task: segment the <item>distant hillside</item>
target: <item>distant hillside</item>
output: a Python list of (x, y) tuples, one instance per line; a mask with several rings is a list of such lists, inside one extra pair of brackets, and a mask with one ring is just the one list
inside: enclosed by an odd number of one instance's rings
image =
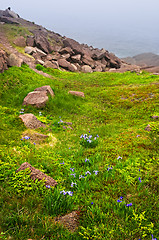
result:
[(155, 67), (159, 66), (159, 55), (157, 55), (153, 53), (145, 53), (137, 55), (133, 57), (131, 57), (123, 58), (124, 61), (130, 64), (135, 64), (142, 67), (143, 68), (151, 67)]

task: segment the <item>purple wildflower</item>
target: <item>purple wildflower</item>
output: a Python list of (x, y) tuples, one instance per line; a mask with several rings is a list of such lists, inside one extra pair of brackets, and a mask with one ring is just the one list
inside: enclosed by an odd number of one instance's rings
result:
[(93, 202), (91, 202), (91, 205), (93, 205)]
[(138, 179), (140, 183), (142, 182), (140, 176)]
[(90, 160), (86, 158), (85, 161), (86, 163), (88, 161), (89, 163)]
[(65, 192), (70, 196), (73, 196), (73, 192), (69, 191)]
[(96, 174), (94, 175), (97, 175), (99, 171), (96, 170), (92, 171)]
[(83, 134), (79, 137), (82, 138), (83, 138)]
[(118, 156), (117, 160), (122, 159), (122, 157), (120, 156)]
[(135, 136), (137, 137), (141, 136), (139, 135)]
[(61, 193), (59, 194), (63, 193), (63, 195), (66, 195), (68, 193), (63, 190), (59, 192)]
[(91, 175), (92, 174), (88, 171), (85, 173), (87, 177), (87, 174)]
[(118, 202), (120, 202), (118, 203), (122, 202), (119, 198), (117, 201)]
[(111, 167), (108, 167), (107, 170), (108, 171), (114, 168)]
[(87, 142), (91, 143), (92, 142), (89, 138), (87, 141)]
[(86, 178), (84, 176), (80, 175), (79, 174), (79, 179), (84, 178)]
[(62, 164), (64, 165), (64, 160), (62, 163), (59, 164)]
[(92, 135), (90, 135), (89, 138), (90, 140), (92, 137)]
[(130, 204), (125, 204), (127, 208), (128, 207), (132, 206), (132, 203), (128, 203)]
[(152, 236), (152, 240), (157, 240), (157, 238), (153, 238), (153, 234), (150, 236)]
[(71, 186), (72, 187), (75, 185), (77, 185), (77, 183), (73, 183), (72, 181)]
[(69, 174), (75, 177), (76, 173), (72, 174)]
[(46, 185), (46, 188), (51, 188), (50, 185)]
[(99, 136), (97, 134), (96, 136), (99, 138)]
[(74, 171), (74, 168), (70, 168), (71, 171)]

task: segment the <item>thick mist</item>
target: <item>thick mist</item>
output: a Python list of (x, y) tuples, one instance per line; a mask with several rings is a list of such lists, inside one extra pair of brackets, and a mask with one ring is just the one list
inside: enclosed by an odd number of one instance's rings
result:
[(95, 47), (102, 48), (102, 47), (114, 53), (120, 57), (132, 56), (144, 52), (153, 52), (159, 55), (159, 33), (158, 29), (159, 21), (159, 16), (158, 12), (159, 6), (159, 0), (153, 0), (149, 1), (141, 0), (116, 0), (112, 1), (104, 0), (79, 0), (81, 1), (65, 0), (58, 1), (50, 0), (41, 1), (33, 0), (22, 1), (20, 0), (1, 0), (0, 9), (6, 9), (7, 7), (11, 7), (13, 11), (17, 12), (22, 18), (32, 21), (53, 31), (74, 39), (82, 43), (86, 43)]

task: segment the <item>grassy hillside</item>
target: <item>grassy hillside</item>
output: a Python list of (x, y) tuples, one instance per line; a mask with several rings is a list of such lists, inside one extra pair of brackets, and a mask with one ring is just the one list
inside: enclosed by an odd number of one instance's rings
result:
[[(152, 239), (151, 233), (156, 239), (158, 234), (158, 213), (159, 209), (158, 196), (158, 165), (159, 121), (151, 118), (154, 114), (159, 116), (159, 76), (144, 73), (139, 74), (127, 72), (122, 74), (118, 73), (95, 73), (89, 74), (64, 72), (57, 70), (47, 69), (37, 66), (42, 70), (52, 75), (52, 79), (43, 77), (34, 72), (25, 65), (20, 68), (13, 67), (0, 75), (0, 129), (1, 133), (0, 144), (0, 227), (1, 234), (0, 239), (67, 239), (99, 239), (124, 240)], [(29, 106), (22, 106), (24, 97), (31, 91), (43, 85), (50, 85), (55, 93), (55, 97), (49, 100), (45, 108), (39, 110)], [(23, 162), (28, 162), (56, 180), (59, 184), (54, 188), (48, 188), (41, 182), (33, 182), (30, 178), (27, 171), (16, 173), (15, 172)], [(55, 221), (55, 217), (69, 213), (75, 210), (79, 217), (78, 229), (73, 233)], [(48, 126), (44, 129), (39, 129), (35, 131), (26, 129), (19, 117), (21, 110), (25, 113), (32, 113)], [(41, 142), (21, 139), (34, 131), (50, 135), (48, 140)], [(83, 91), (85, 99), (68, 94), (69, 90)], [(60, 194), (62, 190), (74, 192), (72, 196)], [(87, 134), (92, 142), (85, 141), (81, 135)], [(149, 123), (153, 131), (149, 132), (144, 130)], [(72, 122), (72, 129), (67, 127), (64, 122)]]

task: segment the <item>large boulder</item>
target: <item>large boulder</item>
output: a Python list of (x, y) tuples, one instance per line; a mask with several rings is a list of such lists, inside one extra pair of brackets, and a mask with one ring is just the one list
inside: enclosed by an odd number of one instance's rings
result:
[(82, 58), (82, 62), (86, 65), (90, 65), (88, 66), (94, 67), (95, 63), (93, 59), (88, 55), (85, 54)]
[(23, 60), (15, 55), (14, 53), (11, 53), (8, 58), (8, 66), (14, 66), (21, 67), (21, 66), (23, 62)]
[(33, 114), (29, 113), (21, 115), (19, 117), (24, 123), (24, 125), (28, 128), (32, 129), (36, 129), (41, 127), (45, 127), (45, 124), (44, 124), (36, 118)]
[(9, 17), (1, 16), (0, 18), (0, 22), (4, 22), (10, 24), (20, 25), (19, 24), (19, 22), (15, 19), (11, 17)]
[(58, 62), (56, 61), (45, 61), (43, 65), (44, 67), (49, 68), (58, 69), (59, 67)]
[(2, 50), (0, 50), (0, 72), (1, 74), (4, 70), (8, 69), (7, 65), (7, 61), (8, 62), (6, 53)]
[(54, 94), (54, 93), (52, 89), (49, 85), (45, 85), (47, 86), (43, 86), (35, 89), (34, 91), (46, 91), (49, 96), (50, 94), (53, 98)]
[(93, 71), (91, 67), (87, 65), (85, 65), (81, 67), (81, 71), (85, 73), (92, 73)]
[(74, 53), (72, 49), (69, 47), (64, 47), (66, 48), (62, 48), (59, 52), (61, 54), (73, 54)]
[(26, 41), (26, 45), (28, 46), (35, 47), (35, 40), (34, 36), (29, 36), (28, 34)]
[(45, 91), (34, 91), (29, 93), (28, 94), (24, 99), (23, 104), (24, 105), (31, 105), (36, 107), (39, 108), (45, 107), (46, 103), (48, 100), (47, 92)]
[(63, 40), (64, 47), (69, 47), (77, 54), (83, 54), (83, 50), (82, 52), (83, 49), (81, 44), (80, 44), (76, 41), (72, 39), (68, 38), (67, 38)]
[(45, 180), (45, 184), (47, 187), (50, 186), (56, 186), (57, 184), (57, 183), (54, 179), (49, 176), (45, 174), (39, 170), (31, 166), (32, 165), (27, 162), (25, 162), (19, 167), (20, 168), (16, 170), (17, 174), (18, 172), (24, 170), (28, 168), (30, 171), (30, 175), (31, 179), (35, 181), (35, 180), (42, 181), (40, 180)]
[(49, 53), (51, 53), (53, 49), (50, 44), (46, 37), (42, 34), (39, 34), (39, 33), (35, 35), (35, 43), (36, 47), (48, 54)]
[(35, 47), (27, 46), (25, 48), (25, 53), (30, 54), (28, 55), (33, 55), (31, 54), (36, 53), (36, 48)]
[(17, 37), (14, 41), (14, 44), (20, 47), (25, 47), (26, 45), (26, 41), (24, 37), (23, 36), (19, 36), (21, 37)]
[(78, 55), (71, 56), (71, 59), (74, 61), (72, 62), (79, 63), (80, 65), (81, 61), (81, 54), (76, 54)]

